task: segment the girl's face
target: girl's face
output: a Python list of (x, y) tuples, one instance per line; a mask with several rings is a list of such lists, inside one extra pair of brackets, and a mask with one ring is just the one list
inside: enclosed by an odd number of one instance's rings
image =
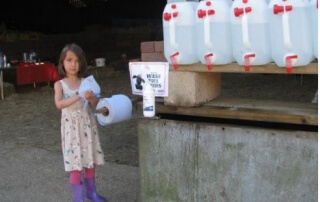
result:
[(67, 75), (77, 75), (80, 69), (80, 62), (78, 57), (71, 51), (67, 51), (65, 59), (63, 60), (63, 64)]

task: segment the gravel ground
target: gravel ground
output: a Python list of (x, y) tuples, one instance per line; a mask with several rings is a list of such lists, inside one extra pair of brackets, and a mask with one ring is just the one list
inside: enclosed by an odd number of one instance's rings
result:
[[(1, 157), (0, 168), (0, 201), (11, 202), (39, 202), (48, 201), (52, 202), (71, 201), (71, 193), (68, 180), (68, 173), (64, 171), (60, 140), (60, 111), (55, 108), (53, 97), (53, 87), (46, 84), (37, 84), (36, 89), (31, 85), (21, 86), (16, 89), (16, 93), (9, 96), (0, 102), (0, 145), (1, 143), (0, 152)], [(138, 143), (136, 129), (136, 120), (142, 115), (133, 110), (133, 115), (131, 120), (125, 121), (107, 126), (99, 126), (100, 137), (105, 156), (106, 164), (97, 168), (97, 187), (100, 193), (108, 197), (109, 201), (122, 202), (130, 202), (139, 201), (138, 152)], [(116, 94), (125, 94), (132, 97), (128, 71), (121, 71), (110, 75), (101, 80), (97, 80), (102, 89), (101, 96), (106, 97)]]

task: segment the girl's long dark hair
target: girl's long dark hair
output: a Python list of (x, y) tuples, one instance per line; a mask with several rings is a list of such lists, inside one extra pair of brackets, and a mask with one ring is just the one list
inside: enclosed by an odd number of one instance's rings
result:
[(78, 76), (79, 78), (83, 78), (88, 76), (87, 71), (87, 64), (85, 52), (83, 50), (80, 46), (74, 43), (69, 43), (71, 44), (68, 44), (62, 49), (59, 60), (58, 67), (58, 71), (60, 78), (64, 78), (66, 77), (66, 73), (65, 69), (63, 65), (63, 62), (66, 57), (67, 51), (71, 51), (78, 57), (79, 61), (79, 69)]

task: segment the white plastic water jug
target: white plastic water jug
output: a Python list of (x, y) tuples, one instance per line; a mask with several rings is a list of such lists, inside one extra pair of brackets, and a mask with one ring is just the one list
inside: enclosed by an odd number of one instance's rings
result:
[(263, 65), (272, 62), (271, 56), (270, 45), (269, 46), (270, 41), (268, 29), (267, 8), (267, 4), (265, 0), (235, 0), (231, 8), (231, 22), (233, 55), (236, 61), (240, 65), (244, 65), (246, 71), (249, 71), (251, 65)]
[(311, 17), (312, 27), (313, 43), (313, 49), (314, 55), (317, 59), (318, 57), (318, 0), (311, 0), (310, 5), (311, 10), (310, 11)]
[(179, 2), (175, 3), (168, 3), (165, 7), (163, 14), (163, 29), (164, 51), (164, 55), (167, 61), (174, 66), (175, 69), (178, 68), (178, 64), (191, 64), (199, 62), (196, 52), (195, 27), (195, 10), (199, 2)]
[(230, 63), (234, 61), (232, 54), (231, 28), (230, 19), (230, 8), (226, 0), (206, 0), (200, 2), (196, 10), (195, 19), (196, 17), (196, 39), (197, 41), (196, 46), (197, 54), (198, 58), (202, 64), (206, 64), (209, 70), (212, 69), (213, 64), (221, 65)]
[(167, 0), (167, 3), (172, 3), (181, 2), (194, 1), (199, 2), (199, 0)]
[(226, 1), (230, 8), (232, 6), (233, 0), (224, 0), (222, 1)]
[(282, 67), (286, 67), (289, 74), (292, 70), (292, 67), (297, 66), (303, 66), (309, 64), (314, 58), (313, 50), (313, 46), (311, 30), (311, 24), (310, 15), (309, 2), (304, 0), (271, 0), (268, 7), (269, 31), (270, 31), (271, 47), (272, 57), (277, 66)]

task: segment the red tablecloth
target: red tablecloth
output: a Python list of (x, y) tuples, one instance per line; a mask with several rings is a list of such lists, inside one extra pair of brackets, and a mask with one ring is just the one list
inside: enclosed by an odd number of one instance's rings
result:
[(20, 64), (16, 66), (17, 85), (32, 84), (32, 83), (43, 82), (55, 81), (59, 80), (59, 77), (57, 69), (53, 63), (20, 63)]

